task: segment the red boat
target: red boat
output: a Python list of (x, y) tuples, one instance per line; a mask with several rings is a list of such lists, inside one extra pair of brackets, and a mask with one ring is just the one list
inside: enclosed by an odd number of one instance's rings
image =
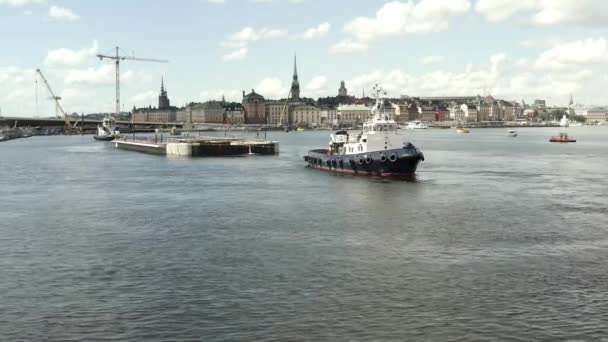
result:
[(576, 139), (568, 137), (568, 134), (566, 133), (560, 133), (559, 136), (555, 136), (551, 137), (550, 142), (554, 142), (567, 143), (576, 142)]

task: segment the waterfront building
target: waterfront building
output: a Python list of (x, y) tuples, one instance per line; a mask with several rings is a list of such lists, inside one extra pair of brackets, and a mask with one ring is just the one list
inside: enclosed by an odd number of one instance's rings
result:
[(368, 119), (371, 114), (371, 108), (364, 105), (358, 104), (353, 104), (349, 105), (339, 105), (336, 111), (336, 120), (337, 126), (354, 126), (362, 123)]
[[(288, 115), (288, 108), (286, 108), (286, 102), (284, 101), (270, 100), (265, 103), (265, 115), (268, 120), (268, 124), (273, 125), (285, 124), (285, 119)], [(281, 111), (285, 110), (285, 116), (282, 123), (280, 121)]]
[[(265, 124), (267, 123), (265, 103), (265, 98), (261, 95), (256, 93), (254, 89), (252, 89), (251, 93), (246, 95), (244, 90), (243, 95), (242, 104), (244, 112), (244, 120), (246, 124)], [(298, 97), (299, 95), (299, 89), (298, 91)]]
[(189, 107), (190, 106), (187, 106), (183, 108), (179, 108), (176, 112), (176, 122), (183, 123), (192, 123), (191, 111)]
[(319, 127), (321, 123), (321, 111), (317, 107), (309, 105), (298, 105), (293, 108), (293, 113), (294, 125), (299, 127), (303, 127), (312, 128)]
[(212, 123), (219, 124), (224, 123), (224, 113), (225, 111), (223, 107), (222, 102), (218, 101), (208, 101), (203, 103), (192, 103), (188, 106), (192, 121), (192, 123)]
[(418, 108), (419, 114), (418, 116), (421, 121), (426, 122), (432, 122), (436, 120), (435, 112), (436, 113), (435, 107), (423, 106)]
[(345, 87), (345, 83), (342, 79), (340, 86), (340, 87), (338, 91), (338, 96), (340, 96), (344, 97), (348, 96), (347, 92), (347, 88)]
[(459, 103), (453, 102), (451, 106), (449, 108), (449, 117), (451, 121), (464, 122), (465, 120), (465, 112), (463, 106), (466, 108), (466, 105), (461, 105), (457, 104)]
[(325, 107), (320, 109), (320, 114), (323, 125), (323, 126), (330, 127), (338, 127), (337, 110), (336, 108), (329, 107)]
[(477, 120), (478, 115), (478, 111), (475, 105), (471, 104), (468, 104), (464, 103), (464, 104), (460, 105), (461, 109), (464, 113), (465, 121), (468, 122), (476, 122)]
[(242, 105), (237, 103), (229, 104), (225, 104), (224, 100), (224, 111), (225, 109), (224, 118), (224, 123), (232, 125), (240, 125), (244, 124), (244, 113)]
[(449, 119), (449, 115), (450, 113), (448, 109), (440, 107), (435, 109), (435, 121), (446, 121)]
[(588, 112), (590, 108), (582, 104), (574, 104), (572, 108), (573, 111), (575, 115), (583, 116), (587, 116)]
[(607, 122), (608, 120), (608, 108), (606, 107), (596, 107), (589, 109), (587, 112), (587, 122), (593, 123), (594, 122)]
[(524, 106), (516, 101), (513, 101), (513, 108), (514, 114), (515, 119), (520, 119), (524, 118)]
[(544, 100), (537, 99), (535, 100), (533, 105), (534, 109), (544, 109), (546, 106), (546, 101)]
[(151, 107), (145, 108), (134, 108), (132, 112), (132, 121), (138, 123), (146, 122), (155, 123), (171, 123), (176, 122), (176, 116), (177, 108), (173, 107), (166, 109), (161, 109), (155, 108)]
[[(415, 121), (420, 119), (419, 116), (420, 109), (418, 105), (414, 100), (406, 105), (406, 113), (407, 117), (404, 116), (406, 115), (402, 115), (403, 117), (403, 121)], [(401, 113), (403, 113), (403, 109), (401, 109)]]
[(496, 101), (499, 115), (498, 116), (499, 120), (506, 121), (514, 121), (515, 119), (514, 110), (514, 106), (512, 102), (503, 100), (500, 100)]

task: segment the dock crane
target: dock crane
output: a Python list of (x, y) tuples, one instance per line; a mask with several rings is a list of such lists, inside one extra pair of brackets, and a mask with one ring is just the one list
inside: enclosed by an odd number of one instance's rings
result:
[(164, 60), (147, 58), (138, 58), (131, 56), (123, 56), (119, 55), (119, 48), (117, 45), (115, 48), (116, 55), (106, 55), (98, 54), (96, 55), (100, 60), (107, 59), (115, 60), (116, 84), (116, 117), (118, 118), (120, 111), (120, 74), (119, 70), (120, 70), (119, 66), (121, 60), (128, 60), (149, 62), (168, 63), (168, 60)]
[(36, 69), (36, 71), (40, 76), (44, 83), (51, 96), (50, 99), (55, 101), (56, 118), (62, 118), (65, 120), (65, 124), (66, 132), (70, 132), (71, 130), (75, 128), (79, 121), (77, 118), (76, 122), (72, 125), (72, 124), (68, 115), (64, 110), (60, 102), (62, 98), (55, 94), (46, 78), (40, 69)]
[(289, 131), (289, 124), (288, 109), (289, 101), (292, 95), (291, 90), (290, 91), (281, 110), (279, 119), (277, 123), (277, 127), (279, 127), (283, 126), (284, 131), (287, 132)]

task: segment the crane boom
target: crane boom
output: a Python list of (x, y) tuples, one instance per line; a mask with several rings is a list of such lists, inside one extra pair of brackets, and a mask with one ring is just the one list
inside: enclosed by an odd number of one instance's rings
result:
[(95, 56), (101, 59), (100, 60), (104, 58), (116, 60), (131, 60), (138, 61), (153, 62), (164, 63), (168, 63), (168, 60), (157, 59), (147, 58), (141, 58), (126, 56), (112, 56), (99, 54)]
[(51, 95), (51, 99), (55, 100), (56, 110), (56, 116), (61, 117), (64, 119), (67, 131), (73, 129), (78, 124), (78, 120), (72, 125), (67, 114), (60, 103), (61, 97), (55, 94), (46, 78), (40, 69), (36, 69), (36, 71), (40, 76), (44, 83), (47, 89)]

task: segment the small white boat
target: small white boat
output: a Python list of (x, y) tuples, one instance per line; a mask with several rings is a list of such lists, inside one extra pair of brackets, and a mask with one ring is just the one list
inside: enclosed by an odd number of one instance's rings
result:
[(569, 127), (570, 123), (570, 122), (566, 115), (564, 114), (559, 123), (560, 126), (563, 127)]
[(570, 127), (582, 127), (583, 125), (583, 123), (579, 122), (571, 122), (570, 125)]
[(518, 132), (515, 130), (509, 130), (507, 133), (508, 136), (511, 137), (516, 137), (518, 136)]
[(408, 122), (408, 124), (406, 127), (406, 129), (426, 129), (429, 127), (420, 121), (417, 120), (415, 121)]

